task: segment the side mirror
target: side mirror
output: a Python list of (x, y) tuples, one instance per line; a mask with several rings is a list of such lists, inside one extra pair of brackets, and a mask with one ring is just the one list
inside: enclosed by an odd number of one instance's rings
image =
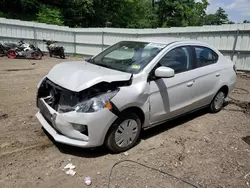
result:
[(175, 73), (175, 72), (172, 68), (166, 67), (160, 66), (162, 67), (158, 67), (155, 71), (155, 76), (158, 77), (163, 78), (167, 78), (174, 77)]

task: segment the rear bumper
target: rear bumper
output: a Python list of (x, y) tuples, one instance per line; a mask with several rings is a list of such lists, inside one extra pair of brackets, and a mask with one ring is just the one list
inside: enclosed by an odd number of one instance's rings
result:
[[(87, 148), (88, 147), (94, 147), (103, 145), (105, 138), (107, 132), (114, 121), (116, 120), (117, 116), (115, 115), (107, 109), (102, 110), (94, 113), (76, 113), (78, 112), (58, 113), (52, 108), (42, 99), (40, 99), (44, 106), (46, 106), (48, 113), (52, 115), (50, 120), (41, 113), (41, 111), (37, 112), (36, 116), (39, 121), (43, 127), (53, 138), (57, 142), (65, 144), (74, 146)], [(78, 131), (74, 129), (72, 124), (76, 124), (83, 125), (87, 126), (88, 130), (88, 135), (83, 134)]]

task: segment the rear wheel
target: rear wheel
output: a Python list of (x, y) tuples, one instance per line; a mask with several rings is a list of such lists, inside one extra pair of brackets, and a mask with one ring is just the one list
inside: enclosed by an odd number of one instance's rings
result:
[(40, 60), (42, 57), (42, 53), (39, 51), (37, 51), (33, 53), (32, 56), (35, 60)]
[[(5, 55), (5, 53), (4, 49), (0, 46), (0, 53), (1, 55)], [(1, 44), (0, 43), (0, 45), (1, 45)]]
[(141, 129), (141, 121), (138, 116), (134, 113), (125, 113), (120, 116), (113, 124), (107, 135), (105, 143), (106, 147), (115, 153), (119, 153), (127, 150), (131, 148), (136, 145), (137, 141), (139, 140)]
[(223, 106), (225, 99), (226, 95), (223, 91), (219, 91), (214, 98), (210, 105), (210, 110), (212, 113), (216, 113), (220, 111), (222, 111), (220, 110), (224, 107)]
[(65, 59), (65, 54), (63, 49), (61, 49), (60, 52), (60, 57), (61, 59)]
[(17, 56), (15, 51), (13, 50), (9, 50), (7, 54), (8, 58), (13, 59), (15, 59)]
[(64, 53), (60, 55), (61, 60), (62, 59), (65, 59), (65, 54)]

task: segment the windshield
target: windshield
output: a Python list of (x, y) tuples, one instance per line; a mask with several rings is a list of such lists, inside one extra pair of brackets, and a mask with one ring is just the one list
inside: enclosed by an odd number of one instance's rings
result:
[(95, 64), (112, 69), (121, 71), (135, 74), (141, 71), (166, 45), (162, 44), (153, 43), (139, 42), (131, 42), (127, 41), (125, 42), (120, 42), (112, 46), (95, 57), (89, 60), (91, 61), (88, 62)]

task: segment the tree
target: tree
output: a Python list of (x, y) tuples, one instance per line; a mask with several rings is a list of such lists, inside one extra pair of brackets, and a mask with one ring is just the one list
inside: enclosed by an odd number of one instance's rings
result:
[(204, 24), (204, 20), (207, 14), (206, 15), (206, 10), (209, 4), (207, 0), (202, 0), (194, 4), (193, 10), (192, 8), (191, 11), (191, 16), (190, 14), (188, 21), (189, 19), (189, 24), (187, 25), (192, 26), (200, 26)]
[(183, 0), (176, 0), (172, 1), (168, 0), (162, 0), (158, 2), (158, 14), (159, 26), (165, 25), (170, 26), (190, 26), (202, 25), (203, 23), (204, 18), (206, 15), (206, 9), (209, 4), (207, 0), (202, 0), (198, 2), (194, 1), (196, 0), (191, 0), (183, 2)]
[(72, 27), (89, 27), (93, 26), (94, 20), (92, 20), (92, 18), (95, 13), (93, 7), (93, 1), (91, 0), (73, 0), (75, 1), (69, 0), (63, 0), (64, 4), (65, 5), (61, 8), (63, 17), (64, 17), (64, 21), (65, 25)]
[(225, 10), (220, 7), (219, 8), (216, 12), (215, 15), (216, 15), (218, 20), (218, 24), (216, 25), (219, 25), (224, 24), (229, 22), (228, 18), (228, 14), (225, 13)]
[(228, 19), (228, 15), (225, 12), (220, 6), (219, 8), (216, 12), (215, 14), (209, 14), (205, 17), (205, 21), (204, 24), (207, 25), (219, 25), (228, 23), (232, 23), (234, 22), (230, 22)]
[(158, 4), (158, 17), (159, 25), (160, 27), (164, 25), (167, 26), (186, 26), (187, 24), (187, 16), (186, 14), (189, 10), (187, 5), (185, 4), (180, 3), (180, 1), (174, 1), (164, 0), (160, 0)]
[(125, 0), (10, 0), (0, 0), (0, 17), (25, 20), (29, 21), (34, 20), (40, 22), (56, 24), (60, 25), (64, 24), (70, 27), (103, 27), (108, 26), (112, 27), (133, 28), (144, 28), (167, 27), (196, 26), (200, 26), (205, 24), (212, 25), (218, 25), (226, 23), (233, 23), (228, 21), (228, 16), (221, 7), (217, 10), (215, 14), (206, 15), (206, 10), (209, 4), (207, 0)]
[(216, 15), (214, 14), (209, 14), (205, 17), (204, 24), (207, 25), (218, 25), (218, 19)]
[(40, 22), (49, 24), (62, 25), (63, 25), (63, 18), (61, 13), (59, 9), (55, 8), (51, 8), (45, 5), (41, 5), (40, 10), (37, 15), (37, 21)]
[(243, 23), (250, 23), (250, 21), (246, 20), (244, 20)]
[(158, 23), (157, 22), (157, 15), (152, 5), (151, 0), (136, 0), (130, 1), (132, 0), (127, 0), (125, 5), (122, 10), (123, 14), (122, 17), (125, 18), (126, 21), (125, 26), (129, 28), (152, 28), (157, 27)]

